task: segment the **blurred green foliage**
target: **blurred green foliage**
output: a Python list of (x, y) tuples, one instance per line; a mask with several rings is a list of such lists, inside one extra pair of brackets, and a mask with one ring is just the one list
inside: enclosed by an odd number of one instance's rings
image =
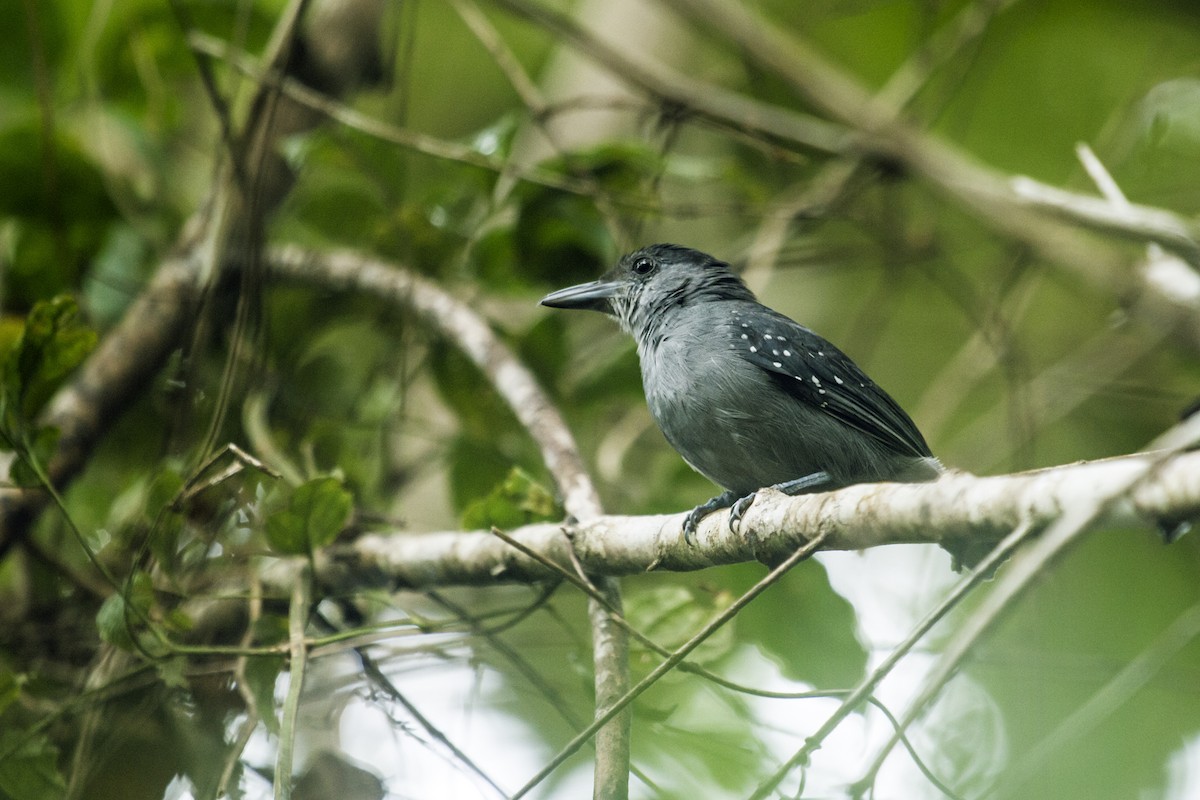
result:
[[(426, 275), (482, 312), (562, 408), (612, 513), (678, 512), (708, 497), (713, 488), (672, 453), (648, 419), (632, 346), (600, 315), (548, 314), (534, 305), (545, 291), (596, 277), (624, 248), (651, 241), (680, 241), (737, 262), (765, 301), (835, 340), (909, 409), (947, 465), (985, 473), (1129, 453), (1169, 426), (1200, 391), (1195, 350), (1130, 311), (1136, 300), (1046, 262), (904, 174), (872, 170), (830, 203), (793, 217), (790, 204), (828, 165), (826, 157), (725, 130), (645, 99), (614, 130), (553, 104), (535, 119), (490, 54), (446, 2), (415, 2), (398, 12), (393, 86), (353, 99), (355, 110), (492, 160), (501, 170), (428, 155), (343, 124), (327, 124), (279, 143), (299, 179), (267, 222), (268, 238), (318, 248), (353, 247)], [(177, 775), (211, 796), (246, 707), (216, 646), (239, 646), (254, 568), (281, 554), (307, 554), (349, 531), (511, 526), (562, 515), (535, 446), (469, 359), (402, 307), (312, 287), (266, 284), (251, 327), (231, 329), (233, 303), (218, 286), (196, 331), (142, 389), (65, 495), (70, 516), (122, 586), (96, 588), (88, 561), (59, 514), (45, 513), (31, 529), (31, 544), (0, 555), (0, 796), (59, 797), (72, 773), (77, 797), (161, 797)], [(218, 123), (176, 14), (159, 0), (6, 4), (9, 46), (0, 49), (0, 322), (6, 438), (46, 464), (56, 435), (32, 423), (55, 389), (128, 307), (211, 193), (222, 148)], [(1015, 3), (922, 82), (905, 114), (994, 168), (1094, 194), (1073, 148), (1087, 141), (1132, 200), (1191, 215), (1200, 211), (1200, 10), (1188, 1), (1031, 0)], [(1095, 535), (1054, 569), (956, 680), (971, 689), (941, 705), (918, 739), (918, 751), (950, 784), (973, 790), (1028, 755), (1199, 598), (1200, 539), (1163, 548), (1144, 530)], [(531, 611), (526, 590), (452, 592), (479, 619), (464, 625), (427, 597), (332, 597), (319, 610), (369, 638), (392, 616), (412, 615), (415, 632), (452, 632), (420, 649), (383, 649), (386, 670), (402, 685), (439, 669), (448, 679), (417, 704), (452, 698), (454, 720), (495, 712), (522, 730), (530, 762), (561, 745), (592, 716), (591, 654), (583, 598), (562, 588)], [(947, 580), (947, 564), (873, 553), (851, 592), (845, 562), (803, 564), (697, 651), (696, 663), (751, 687), (848, 688), (909, 630)], [(821, 701), (749, 698), (677, 670), (635, 705), (634, 759), (670, 796), (745, 797), (828, 713)], [(1171, 770), (1200, 737), (1200, 646), (1194, 641), (1006, 795), (1027, 798), (1184, 798), (1187, 784)], [(963, 2), (767, 2), (753, 4), (877, 90), (964, 7)], [(679, 645), (763, 574), (756, 564), (689, 575), (645, 575), (625, 581), (627, 618), (666, 647)], [(674, 23), (663, 28), (684, 45), (660, 50), (686, 73), (789, 108), (804, 108), (794, 92), (714, 31)], [(286, 3), (182, 0), (186, 24), (259, 53)], [(559, 42), (482, 2), (484, 15), (533, 80), (555, 77)], [(238, 673), (271, 735), (279, 733), (275, 694), (284, 660), (273, 653), (249, 658)], [(286, 639), (286, 598), (267, 598), (252, 621), (253, 644), (269, 648)], [(103, 643), (119, 648), (129, 671), (112, 676), (112, 699), (85, 693)], [(252, 93), (249, 81), (221, 61), (207, 62), (238, 120)], [(513, 786), (527, 762), (492, 742), (482, 755)], [(329, 677), (314, 693), (352, 706), (362, 685), (354, 663), (350, 682)], [(883, 781), (879, 796), (940, 797), (925, 779)], [(532, 142), (540, 125), (575, 136), (566, 152), (545, 152)], [(219, 449), (233, 441), (284, 475), (278, 478)], [(634, 644), (634, 677), (649, 673), (660, 657)], [(848, 776), (822, 766), (821, 752), (809, 770), (818, 787)], [(248, 797), (264, 764), (236, 763)], [(1100, 240), (1136, 261), (1141, 245)], [(18, 458), (11, 481), (38, 482)], [(219, 607), (228, 626), (197, 629)], [(660, 54), (633, 30), (629, 46)], [(560, 773), (545, 796), (574, 785)], [(777, 259), (756, 259), (775, 240)], [(659, 796), (635, 781), (635, 796)]]

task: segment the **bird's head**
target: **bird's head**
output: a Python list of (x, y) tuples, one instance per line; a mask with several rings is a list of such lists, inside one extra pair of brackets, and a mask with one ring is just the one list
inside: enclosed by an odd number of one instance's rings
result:
[(672, 244), (653, 244), (623, 256), (615, 267), (598, 280), (553, 292), (540, 301), (542, 305), (557, 308), (597, 310), (614, 316), (625, 330), (641, 342), (653, 337), (669, 317), (680, 310), (702, 303), (735, 299), (754, 300), (754, 296), (728, 264), (700, 251)]

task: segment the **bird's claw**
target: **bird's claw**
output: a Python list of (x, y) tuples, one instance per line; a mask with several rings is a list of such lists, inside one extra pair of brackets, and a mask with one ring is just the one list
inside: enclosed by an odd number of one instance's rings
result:
[(690, 546), (694, 547), (698, 544), (696, 536), (698, 528), (700, 522), (710, 511), (703, 506), (698, 506), (689, 512), (683, 523), (683, 534), (685, 542)]
[(740, 524), (743, 517), (753, 503), (757, 494), (753, 492), (736, 500), (730, 509), (729, 520), (730, 529), (735, 533), (739, 533)]

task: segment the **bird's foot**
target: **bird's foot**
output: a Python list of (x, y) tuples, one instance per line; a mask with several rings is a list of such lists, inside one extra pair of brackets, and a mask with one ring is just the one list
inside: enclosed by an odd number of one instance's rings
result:
[(751, 492), (751, 493), (738, 499), (730, 508), (729, 521), (730, 529), (735, 533), (739, 533), (740, 524), (744, 515), (749, 509), (756, 498), (757, 492)]
[[(697, 546), (696, 535), (701, 520), (710, 513), (725, 508), (730, 508), (729, 524), (732, 531), (738, 534), (741, 520), (756, 498), (756, 491), (743, 496), (733, 491), (727, 491), (690, 510), (683, 524), (683, 533), (685, 541), (692, 546)], [(790, 496), (827, 487), (833, 481), (826, 471), (820, 471), (800, 478), (769, 486)]]
[(683, 533), (685, 541), (691, 546), (697, 546), (696, 534), (701, 520), (710, 513), (729, 506), (739, 499), (739, 494), (727, 491), (697, 506), (690, 511), (685, 519), (683, 526)]
[[(773, 485), (769, 488), (779, 491), (789, 496), (794, 496), (826, 487), (833, 482), (830, 476), (826, 471), (821, 471), (802, 477)], [(756, 498), (757, 492), (753, 492), (736, 500), (731, 507), (729, 523), (732, 531), (738, 534), (742, 519), (753, 503)]]

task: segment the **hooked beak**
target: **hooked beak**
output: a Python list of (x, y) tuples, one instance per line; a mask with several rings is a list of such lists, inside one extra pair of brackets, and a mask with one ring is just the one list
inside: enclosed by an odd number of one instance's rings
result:
[(566, 288), (553, 292), (540, 300), (541, 305), (556, 308), (593, 310), (608, 313), (613, 312), (609, 300), (616, 295), (622, 286), (621, 282), (599, 280)]

